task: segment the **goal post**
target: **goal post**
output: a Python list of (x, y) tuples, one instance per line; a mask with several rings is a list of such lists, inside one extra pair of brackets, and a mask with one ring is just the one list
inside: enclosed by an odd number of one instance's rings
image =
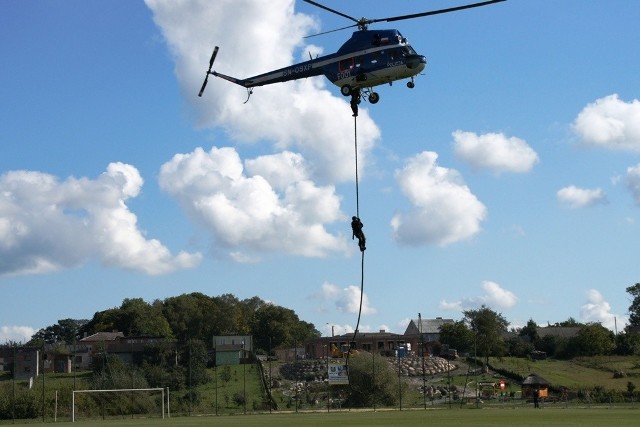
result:
[(72, 391), (72, 422), (75, 422), (76, 414), (76, 393), (79, 394), (112, 393), (125, 393), (148, 392), (161, 392), (161, 413), (163, 420), (165, 417), (165, 388), (136, 388), (134, 389), (106, 389), (98, 390), (92, 389), (80, 390), (76, 390)]

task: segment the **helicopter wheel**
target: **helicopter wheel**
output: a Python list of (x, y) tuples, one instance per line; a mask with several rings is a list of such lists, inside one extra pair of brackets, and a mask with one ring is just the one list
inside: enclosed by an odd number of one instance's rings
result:
[(349, 96), (352, 94), (352, 90), (351, 86), (345, 84), (345, 85), (342, 86), (340, 90), (342, 95), (345, 96)]
[(407, 83), (407, 87), (411, 89), (413, 89), (415, 87), (415, 83), (412, 81), (408, 82)]
[(368, 100), (371, 104), (375, 104), (379, 101), (380, 97), (378, 93), (374, 92), (372, 92), (369, 96)]

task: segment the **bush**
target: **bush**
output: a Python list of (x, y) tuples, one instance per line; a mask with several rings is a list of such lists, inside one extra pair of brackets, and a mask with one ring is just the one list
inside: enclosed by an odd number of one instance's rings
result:
[(243, 406), (245, 405), (246, 401), (244, 394), (239, 392), (235, 392), (233, 396), (233, 401), (238, 407)]

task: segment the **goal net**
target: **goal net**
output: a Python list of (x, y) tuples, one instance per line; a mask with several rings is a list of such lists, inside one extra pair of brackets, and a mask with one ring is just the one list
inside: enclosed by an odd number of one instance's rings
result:
[(72, 422), (79, 418), (96, 418), (139, 417), (160, 417), (165, 418), (165, 388), (141, 388), (139, 389), (82, 390), (76, 390), (72, 392)]

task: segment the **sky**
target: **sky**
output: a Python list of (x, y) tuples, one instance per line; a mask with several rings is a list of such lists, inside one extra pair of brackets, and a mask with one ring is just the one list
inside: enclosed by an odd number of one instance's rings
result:
[[(411, 318), (463, 318), (462, 312), (485, 305), (502, 314), (515, 329), (532, 319), (542, 326), (573, 318), (582, 322), (599, 322), (614, 331), (625, 327), (631, 301), (625, 289), (639, 281), (640, 195), (640, 44), (640, 3), (634, 0), (595, 1), (512, 0), (484, 7), (417, 19), (375, 24), (370, 29), (398, 29), (429, 63), (410, 90), (403, 81), (377, 87), (380, 103), (362, 103), (355, 124), (347, 99), (324, 76), (256, 88), (246, 104), (246, 89), (211, 76), (203, 97), (197, 97), (214, 46), (220, 47), (213, 69), (240, 79), (334, 52), (350, 37), (351, 29), (309, 38), (305, 36), (350, 25), (351, 21), (303, 2), (290, 0), (148, 1), (119, 2), (70, 0), (0, 2), (0, 340), (27, 341), (33, 333), (64, 318), (89, 319), (97, 311), (120, 306), (124, 298), (162, 299), (194, 291), (214, 296), (230, 293), (241, 299), (256, 297), (291, 309), (325, 335), (354, 331), (363, 283), (361, 331), (385, 330), (402, 334)], [(461, 5), (462, 1), (436, 0), (381, 2), (323, 0), (323, 4), (354, 17), (383, 18)], [(350, 219), (358, 210), (367, 239), (362, 278), (358, 244), (351, 239)], [(356, 197), (355, 135), (358, 149), (358, 201)]]

